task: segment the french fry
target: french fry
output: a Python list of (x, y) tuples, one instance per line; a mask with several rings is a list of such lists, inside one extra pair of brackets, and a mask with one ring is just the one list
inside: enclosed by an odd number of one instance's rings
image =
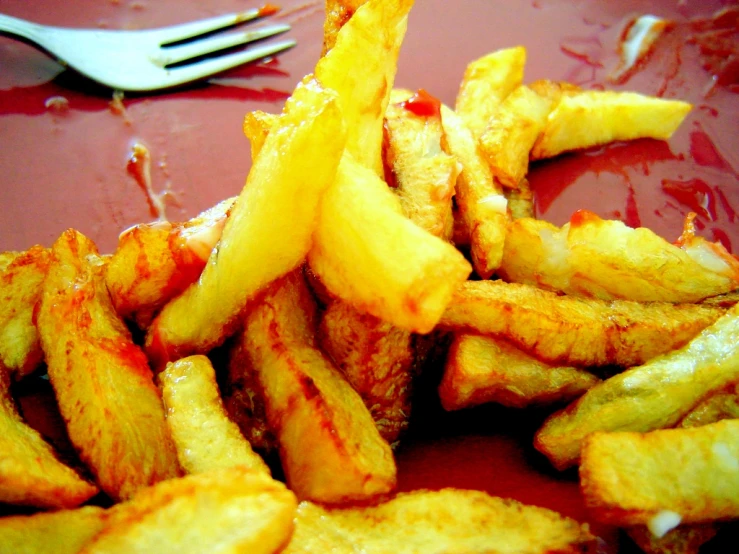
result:
[(476, 335), (460, 333), (454, 337), (444, 368), (444, 373), (439, 389), (439, 397), (445, 410), (455, 410), (491, 402), (518, 408), (574, 400), (601, 380), (583, 369), (571, 367), (552, 366), (534, 358), (503, 340)]
[(725, 313), (724, 309), (692, 304), (651, 303), (647, 304), (620, 300), (607, 302), (601, 300), (562, 296), (526, 285), (496, 281), (468, 281), (456, 291), (439, 324), (443, 329), (471, 332), (505, 338), (523, 350), (548, 363), (583, 367), (613, 365), (628, 367), (642, 364), (656, 356), (681, 347)]
[(423, 552), (472, 553), (569, 553), (594, 552), (597, 540), (589, 531), (588, 527), (549, 510), (487, 495), (481, 491), (450, 489), (437, 491), (420, 490), (402, 494), (377, 506), (341, 508), (325, 508), (309, 502), (302, 502), (298, 507), (293, 536), (283, 554), (304, 554), (334, 552), (362, 552), (368, 554), (393, 553), (406, 554)]
[[(20, 416), (10, 392), (10, 373), (0, 365), (0, 502), (48, 508), (70, 508), (80, 505), (98, 492), (98, 488), (87, 482), (72, 469), (58, 460), (51, 446), (44, 440), (40, 434), (25, 423)], [(0, 527), (0, 540), (4, 534)]]
[(695, 427), (712, 423), (725, 419), (739, 419), (739, 384), (732, 383), (722, 390), (709, 395), (700, 402), (688, 413), (683, 418), (678, 425), (678, 427), (687, 428)]
[(341, 28), (353, 15), (356, 10), (368, 0), (326, 0), (325, 5), (324, 34), (322, 56), (334, 47), (336, 40), (336, 36)]
[(534, 199), (533, 192), (527, 179), (520, 180), (516, 189), (504, 189), (504, 194), (507, 200), (508, 209), (512, 220), (516, 220), (524, 218), (534, 218), (535, 214)]
[(5, 366), (16, 380), (34, 371), (42, 361), (43, 356), (37, 331), (33, 322), (33, 311), (41, 296), (42, 283), (48, 269), (50, 256), (49, 250), (37, 245), (25, 252), (8, 254), (5, 268), (0, 269), (0, 367)]
[(0, 517), (0, 554), (77, 554), (104, 526), (107, 520), (108, 512), (100, 507), (86, 506), (81, 508), (19, 516)]
[(456, 99), (455, 110), (472, 133), (475, 140), (479, 140), (492, 116), (496, 113), (498, 107), (505, 98), (523, 82), (524, 68), (526, 61), (526, 50), (522, 45), (493, 52), (469, 63), (465, 70)]
[[(503, 258), (499, 272), (506, 280), (534, 285), (569, 294), (608, 299), (624, 299), (644, 302), (657, 301), (680, 303), (695, 302), (739, 288), (739, 261), (719, 244), (714, 244), (691, 234), (689, 251), (671, 244), (647, 228), (631, 229), (618, 220), (604, 220), (591, 212), (580, 210), (573, 215), (570, 222), (559, 228), (545, 221), (530, 219), (519, 219), (512, 223), (507, 236)], [(685, 226), (693, 229), (690, 218)]]
[(489, 166), (482, 156), (477, 142), (461, 118), (446, 106), (441, 106), (442, 121), (450, 153), (463, 165), (456, 182), (456, 199), (458, 211), (469, 237), (474, 268), (478, 275), (483, 278), (489, 278), (500, 265), (508, 223), (507, 202), (501, 186), (493, 177)]
[(659, 521), (669, 512), (677, 522), (698, 523), (739, 517), (739, 420), (724, 420), (716, 423), (689, 429), (665, 429), (645, 433), (625, 432), (592, 434), (583, 443), (580, 473), (582, 491), (587, 505), (598, 520), (617, 525), (649, 525), (653, 528), (660, 526)]
[(264, 393), (267, 420), (278, 438), (282, 464), (290, 487), (299, 498), (331, 503), (368, 499), (390, 492), (395, 486), (396, 470), (390, 446), (380, 436), (367, 409), (359, 396), (315, 345), (315, 304), (299, 270), (275, 283), (260, 303), (253, 308), (245, 318), (243, 335), (238, 338), (237, 348), (242, 349), (256, 372), (258, 381)]
[(631, 92), (622, 92), (589, 90), (572, 95), (564, 95), (549, 116), (547, 124), (531, 150), (531, 159), (535, 160), (554, 156), (567, 151), (582, 149), (615, 141), (633, 140), (639, 138), (652, 138), (666, 141), (680, 125), (692, 107), (689, 103), (647, 96)]
[(147, 352), (155, 369), (162, 369), (165, 363), (192, 353), (205, 352), (222, 343), (237, 327), (240, 310), (272, 281), (300, 264), (310, 247), (320, 196), (332, 181), (344, 146), (343, 122), (335, 94), (321, 87), (315, 80), (308, 78), (297, 87), (275, 127), (268, 135), (261, 152), (255, 161), (246, 183), (228, 219), (218, 246), (213, 252), (199, 280), (164, 308), (152, 325), (147, 336)]
[(534, 446), (549, 458), (555, 467), (562, 469), (578, 463), (581, 446), (587, 436), (597, 431), (626, 431), (645, 432), (675, 425), (707, 394), (739, 379), (739, 307), (735, 307), (685, 346), (654, 359), (641, 366), (632, 368), (592, 388), (573, 404), (549, 417), (535, 436)]
[(202, 473), (207, 471), (239, 465), (269, 475), (270, 470), (260, 456), (254, 452), (235, 424), (228, 417), (223, 407), (215, 377), (215, 372), (208, 357), (197, 355), (170, 362), (162, 373), (158, 375), (168, 425), (174, 441), (180, 465), (186, 473)]
[(246, 114), (243, 124), (243, 129), (245, 136), (249, 139), (251, 147), (251, 152), (252, 162), (256, 159), (263, 146), (269, 131), (278, 119), (278, 115), (267, 113), (260, 111), (253, 111)]
[(106, 284), (117, 312), (124, 319), (135, 321), (139, 328), (146, 329), (158, 311), (169, 301), (198, 279), (213, 248), (219, 240), (226, 219), (235, 199), (231, 198), (224, 201), (186, 222), (175, 224), (161, 222), (137, 225), (121, 234), (117, 248), (107, 264), (105, 272)]
[(79, 554), (124, 554), (149, 553), (163, 550), (185, 554), (247, 552), (257, 554), (271, 554), (278, 551), (290, 539), (296, 507), (295, 497), (283, 484), (248, 468), (236, 466), (163, 482), (141, 491), (129, 501), (114, 507), (106, 525), (100, 533), (81, 550)]
[(0, 271), (4, 271), (13, 260), (23, 253), (22, 252), (16, 251), (2, 251), (0, 254)]
[(136, 490), (178, 475), (179, 471), (174, 447), (166, 425), (160, 396), (143, 352), (134, 344), (127, 328), (115, 312), (103, 279), (103, 266), (94, 243), (79, 233), (69, 229), (53, 244), (50, 268), (44, 283), (37, 323), (42, 346), (46, 356), (49, 377), (70, 437), (83, 462), (90, 468), (102, 490), (115, 500), (129, 498)]

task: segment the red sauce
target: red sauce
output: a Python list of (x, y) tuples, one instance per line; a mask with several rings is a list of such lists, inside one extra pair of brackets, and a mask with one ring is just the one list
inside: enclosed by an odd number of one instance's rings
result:
[(264, 4), (259, 10), (259, 17), (264, 17), (278, 13), (281, 9), (279, 7), (271, 4)]
[(431, 117), (440, 118), (441, 104), (439, 99), (431, 95), (425, 89), (418, 89), (418, 91), (409, 99), (400, 103), (401, 107), (420, 117)]

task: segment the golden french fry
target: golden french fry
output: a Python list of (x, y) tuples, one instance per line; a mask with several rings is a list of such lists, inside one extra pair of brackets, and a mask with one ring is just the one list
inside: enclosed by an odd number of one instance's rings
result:
[(0, 554), (76, 554), (104, 527), (109, 513), (100, 507), (86, 506), (81, 508), (19, 516), (13, 516), (0, 518)]
[(462, 167), (456, 182), (456, 198), (458, 213), (467, 230), (471, 248), (471, 254), (475, 270), (480, 277), (489, 278), (499, 266), (502, 257), (508, 222), (507, 203), (501, 186), (493, 177), (489, 166), (480, 153), (477, 142), (460, 117), (447, 107), (442, 105), (442, 121), (450, 153), (458, 160)]
[(604, 220), (591, 212), (580, 210), (573, 215), (570, 222), (559, 228), (547, 222), (533, 219), (519, 219), (512, 223), (507, 236), (503, 258), (499, 272), (506, 280), (534, 285), (571, 294), (607, 299), (624, 299), (637, 301), (694, 302), (739, 288), (739, 261), (719, 244), (713, 244), (699, 237), (691, 236), (689, 250), (670, 243), (647, 228), (631, 229), (618, 220)]
[(584, 367), (610, 365), (629, 367), (641, 364), (661, 354), (683, 346), (702, 330), (716, 321), (726, 311), (720, 308), (690, 304), (653, 303), (647, 304), (620, 300), (607, 302), (601, 300), (562, 296), (526, 285), (496, 281), (469, 281), (457, 290), (439, 324), (442, 328), (505, 338), (523, 350), (549, 363)]
[(401, 494), (390, 500), (375, 506), (340, 508), (325, 508), (309, 502), (302, 502), (298, 507), (293, 536), (283, 554), (304, 554), (334, 552), (362, 552), (367, 554), (437, 552), (474, 554), (494, 552), (498, 554), (517, 553), (578, 553), (592, 550), (598, 542), (586, 526), (549, 510), (487, 495), (481, 491), (450, 489), (437, 491), (422, 490)]
[(488, 123), (502, 101), (523, 82), (524, 68), (526, 61), (526, 50), (522, 45), (492, 52), (468, 64), (465, 71), (456, 100), (455, 109), (472, 133), (476, 140), (480, 138)]
[(22, 252), (16, 251), (2, 251), (0, 254), (0, 271), (4, 271), (12, 261), (22, 254)]
[(5, 366), (16, 380), (36, 370), (43, 358), (37, 330), (33, 322), (33, 311), (41, 296), (42, 283), (48, 269), (50, 256), (49, 250), (37, 245), (27, 251), (20, 253), (8, 253), (6, 266), (0, 269), (0, 367)]
[(334, 47), (336, 40), (336, 36), (343, 25), (351, 18), (356, 10), (368, 0), (326, 0), (325, 5), (325, 11), (324, 28), (322, 56)]
[(582, 491), (587, 505), (598, 520), (617, 525), (649, 525), (651, 529), (659, 528), (668, 515), (672, 522), (697, 523), (739, 517), (739, 420), (724, 420), (716, 423), (689, 429), (665, 429), (645, 433), (625, 432), (592, 434), (583, 443), (580, 473)]
[[(507, 200), (508, 209), (512, 220), (516, 220), (524, 218), (532, 218), (535, 216), (534, 197), (533, 192), (527, 179), (525, 178), (520, 180), (516, 189), (504, 189), (504, 194)], [(506, 242), (508, 239), (508, 235), (506, 235)], [(505, 257), (505, 249), (503, 254)]]
[(644, 138), (667, 140), (680, 125), (692, 107), (689, 103), (642, 95), (637, 93), (608, 91), (589, 90), (574, 94), (563, 95), (558, 104), (550, 114), (547, 124), (531, 150), (531, 159), (541, 159), (555, 156), (563, 152), (591, 147), (619, 140), (623, 141)]
[(267, 136), (270, 130), (280, 116), (273, 114), (267, 113), (260, 111), (253, 111), (246, 114), (243, 124), (243, 129), (245, 136), (249, 139), (251, 147), (251, 155), (252, 161), (256, 159), (263, 146)]
[(237, 345), (249, 359), (264, 395), (267, 418), (279, 441), (281, 460), (289, 485), (299, 498), (331, 503), (368, 499), (390, 492), (395, 487), (396, 469), (390, 446), (380, 436), (363, 401), (331, 363), (315, 346), (315, 304), (299, 270), (275, 282), (261, 302), (246, 315), (243, 334), (239, 337)]
[[(385, 116), (386, 143), (385, 152), (386, 173), (393, 177), (388, 179), (400, 199), (404, 213), (415, 223), (430, 233), (446, 240), (451, 238), (453, 229), (452, 198), (458, 173), (458, 162), (445, 151), (445, 137), (439, 112), (440, 102), (422, 91), (414, 94), (409, 91), (396, 89), (392, 92)], [(405, 105), (415, 99), (418, 103), (425, 102), (425, 109), (431, 109), (431, 114), (416, 115)]]
[(169, 301), (198, 279), (214, 246), (220, 238), (222, 230), (235, 198), (225, 200), (194, 218), (183, 223), (173, 224), (162, 222), (137, 225), (121, 234), (117, 248), (107, 264), (105, 272), (106, 284), (117, 312), (124, 319), (135, 321), (140, 328), (146, 329), (158, 311)]
[(162, 482), (141, 491), (129, 501), (114, 508), (104, 529), (81, 550), (79, 554), (131, 554), (164, 551), (185, 554), (247, 552), (257, 554), (271, 554), (278, 551), (290, 539), (296, 507), (295, 497), (283, 484), (248, 468), (236, 466)]
[(444, 368), (444, 374), (438, 391), (444, 410), (455, 410), (491, 402), (517, 408), (573, 400), (598, 383), (600, 379), (583, 369), (563, 366), (553, 366), (540, 361), (503, 340), (484, 336), (461, 333), (454, 337)]
[(645, 554), (699, 554), (700, 547), (714, 537), (718, 531), (714, 523), (696, 524), (682, 525), (669, 531), (661, 537), (656, 536), (645, 526), (630, 527), (625, 531)]
[(344, 145), (343, 123), (335, 94), (321, 87), (315, 79), (306, 79), (296, 89), (254, 163), (246, 183), (228, 219), (218, 246), (213, 252), (199, 280), (164, 308), (152, 325), (147, 336), (147, 351), (155, 369), (161, 369), (166, 362), (197, 352), (205, 352), (218, 345), (236, 329), (239, 313), (249, 301), (272, 281), (300, 264), (308, 251), (317, 217), (317, 208), (321, 196), (333, 179)]
[(254, 452), (235, 424), (228, 417), (223, 407), (215, 376), (215, 372), (208, 358), (200, 354), (168, 363), (165, 370), (158, 375), (168, 425), (174, 441), (180, 465), (186, 473), (202, 473), (207, 471), (239, 465), (269, 475), (270, 470), (260, 456)]
[(160, 394), (156, 387), (144, 353), (134, 344), (125, 325), (115, 312), (103, 278), (103, 267), (94, 244), (80, 233), (69, 229), (54, 243), (50, 268), (44, 283), (42, 299), (38, 315), (38, 328), (48, 367), (48, 374), (70, 437), (83, 462), (90, 468), (102, 490), (114, 499), (127, 499), (137, 490), (162, 480), (177, 476), (179, 472), (175, 450), (165, 422)]
[(578, 463), (582, 441), (589, 435), (597, 431), (628, 431), (645, 432), (675, 425), (707, 394), (739, 379), (739, 307), (735, 307), (706, 329), (685, 346), (654, 359), (641, 366), (632, 368), (592, 388), (573, 404), (549, 417), (535, 436), (535, 447), (547, 456), (557, 468), (562, 469)]
[(688, 428), (695, 427), (712, 423), (725, 419), (739, 419), (739, 384), (732, 383), (722, 390), (711, 394), (701, 401), (689, 412), (685, 415), (678, 425), (678, 427)]
[[(75, 471), (58, 460), (52, 448), (39, 433), (27, 425), (19, 415), (10, 391), (10, 374), (0, 363), (0, 502), (33, 506), (45, 508), (70, 508), (80, 505), (98, 492), (97, 488), (80, 477)], [(0, 538), (3, 536), (0, 528)]]

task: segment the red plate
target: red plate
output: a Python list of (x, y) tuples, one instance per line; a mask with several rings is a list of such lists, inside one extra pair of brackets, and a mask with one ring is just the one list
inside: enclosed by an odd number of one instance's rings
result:
[[(699, 232), (736, 252), (739, 248), (739, 102), (739, 17), (736, 11), (714, 19), (719, 9), (737, 5), (733, 1), (707, 0), (701, 2), (626, 0), (621, 2), (550, 0), (418, 0), (411, 14), (408, 33), (401, 55), (396, 84), (408, 88), (423, 88), (452, 106), (466, 63), (490, 51), (519, 44), (528, 47), (527, 81), (543, 78), (567, 80), (586, 88), (632, 90), (691, 101), (695, 108), (670, 143), (647, 140), (617, 144), (540, 163), (530, 171), (539, 216), (562, 225), (576, 209), (587, 208), (604, 217), (650, 227), (672, 241), (680, 235), (685, 214), (694, 210)], [(64, 228), (75, 227), (95, 240), (103, 252), (113, 250), (119, 233), (130, 225), (153, 219), (155, 214), (140, 181), (127, 169), (133, 143), (143, 143), (151, 153), (151, 185), (155, 194), (167, 191), (166, 214), (173, 221), (189, 217), (222, 199), (240, 192), (250, 165), (249, 146), (241, 131), (242, 115), (251, 110), (277, 111), (301, 76), (311, 71), (321, 49), (323, 6), (322, 0), (284, 0), (277, 19), (290, 23), (299, 46), (274, 60), (233, 70), (206, 84), (160, 95), (124, 97), (124, 114), (111, 109), (111, 92), (94, 87), (24, 44), (0, 37), (0, 204), (0, 249), (25, 249), (38, 242), (49, 246)], [(545, 414), (486, 407), (457, 414), (441, 413), (430, 387), (414, 418), (414, 431), (399, 452), (400, 489), (451, 486), (475, 488), (551, 508), (586, 522), (589, 518), (579, 497), (576, 474), (558, 475), (530, 446), (531, 434)], [(51, 0), (1, 0), (0, 12), (48, 24), (132, 29), (167, 25), (258, 6), (258, 2), (235, 0), (180, 1), (176, 0), (76, 0), (73, 7)], [(618, 44), (625, 25), (635, 16), (651, 13), (675, 22), (650, 55), (624, 83), (608, 81), (618, 63)], [(37, 395), (22, 392), (27, 419), (52, 432)], [(614, 529), (595, 525), (613, 549), (620, 543)], [(54, 109), (50, 97), (65, 97), (69, 109)]]

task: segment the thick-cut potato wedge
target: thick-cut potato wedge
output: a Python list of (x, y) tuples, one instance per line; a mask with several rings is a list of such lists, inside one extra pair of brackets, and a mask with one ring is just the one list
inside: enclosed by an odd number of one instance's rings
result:
[(583, 443), (580, 473), (582, 491), (587, 505), (598, 520), (617, 525), (656, 524), (653, 520), (666, 511), (676, 513), (683, 523), (697, 523), (739, 517), (739, 420), (724, 420), (716, 423), (689, 429), (667, 429), (644, 433), (623, 432), (613, 433), (596, 433), (588, 437)]
[(137, 225), (121, 234), (117, 248), (107, 264), (105, 274), (106, 284), (117, 312), (124, 319), (135, 321), (140, 328), (146, 329), (158, 311), (169, 301), (198, 279), (213, 248), (220, 238), (226, 218), (236, 198), (231, 198), (223, 201), (192, 219), (183, 223), (172, 224), (163, 222)]
[(591, 212), (580, 210), (573, 215), (570, 222), (559, 228), (545, 221), (530, 219), (519, 219), (511, 224), (506, 240), (504, 254), (499, 273), (506, 280), (534, 285), (569, 294), (608, 299), (624, 299), (637, 301), (694, 302), (739, 288), (739, 261), (718, 244), (712, 244), (698, 236), (690, 238), (691, 250), (685, 250), (668, 242), (647, 228), (631, 229), (618, 220), (604, 220)]
[(97, 487), (83, 480), (75, 471), (58, 460), (52, 448), (39, 433), (26, 424), (19, 415), (10, 391), (10, 376), (7, 370), (0, 366), (0, 502), (34, 506), (44, 508), (70, 508), (81, 504), (98, 492)]
[(624, 92), (590, 90), (570, 95), (563, 95), (558, 104), (550, 114), (547, 124), (531, 150), (531, 160), (552, 157), (567, 151), (582, 149), (615, 141), (622, 141), (644, 138), (667, 140), (680, 125), (692, 107), (689, 103), (647, 96), (631, 92)]
[(655, 536), (647, 526), (638, 526), (627, 528), (627, 533), (645, 554), (699, 554), (700, 547), (714, 537), (718, 531), (716, 525), (712, 523), (696, 524), (682, 525), (669, 531), (664, 535), (660, 537)]
[(115, 500), (129, 498), (136, 490), (178, 475), (179, 471), (175, 450), (166, 424), (160, 396), (143, 352), (134, 344), (127, 328), (115, 312), (103, 280), (103, 267), (94, 244), (80, 233), (69, 229), (54, 243), (50, 268), (44, 283), (43, 294), (38, 315), (38, 328), (48, 367), (48, 374), (71, 440), (84, 463), (90, 468), (102, 490)]
[(444, 368), (444, 375), (438, 390), (442, 405), (447, 410), (454, 410), (492, 402), (516, 408), (574, 400), (601, 380), (583, 369), (571, 367), (553, 366), (540, 361), (503, 340), (484, 336), (460, 333), (453, 340)]
[(450, 554), (497, 553), (572, 553), (595, 552), (597, 540), (589, 531), (587, 526), (549, 510), (487, 495), (481, 491), (449, 489), (437, 491), (422, 490), (401, 494), (386, 502), (375, 506), (329, 509), (304, 501), (298, 507), (293, 537), (283, 554), (323, 554), (329, 552), (361, 552), (366, 554), (442, 552)]
[(106, 526), (79, 554), (128, 554), (160, 552), (176, 552), (180, 554), (235, 554), (243, 551), (252, 554), (271, 554), (278, 551), (290, 539), (296, 507), (296, 497), (281, 483), (248, 468), (236, 466), (163, 482), (141, 491), (128, 502), (114, 507)]
[(77, 554), (104, 526), (108, 517), (108, 511), (94, 506), (86, 506), (78, 509), (58, 511), (31, 515), (6, 517), (0, 518), (0, 554)]
[(363, 401), (331, 363), (315, 346), (315, 304), (299, 270), (274, 283), (260, 303), (253, 308), (245, 318), (244, 331), (236, 347), (244, 351), (256, 373), (264, 394), (267, 419), (278, 438), (282, 464), (290, 487), (299, 498), (331, 503), (368, 499), (390, 491), (395, 487), (396, 469), (390, 446), (380, 436)]
[(704, 330), (687, 345), (613, 377), (594, 387), (574, 403), (547, 419), (535, 437), (535, 447), (546, 455), (558, 469), (563, 469), (578, 462), (582, 442), (588, 435), (597, 431), (626, 431), (645, 432), (675, 425), (707, 394), (739, 379), (739, 306), (730, 311), (711, 326)]
[(721, 391), (711, 394), (695, 406), (680, 422), (678, 427), (688, 428), (695, 427), (712, 423), (725, 419), (739, 419), (739, 384), (733, 383)]
[[(404, 103), (420, 96), (421, 92), (414, 94), (410, 91), (394, 89), (385, 114), (385, 155), (386, 173), (392, 176), (387, 179), (399, 197), (404, 213), (418, 225), (430, 233), (446, 240), (451, 239), (453, 227), (452, 203), (458, 171), (458, 162), (446, 152), (446, 140), (438, 111), (428, 115), (417, 115), (404, 107)], [(437, 99), (429, 98), (426, 103), (440, 106)]]
[(326, 0), (325, 5), (325, 12), (322, 56), (334, 47), (336, 40), (336, 36), (339, 31), (361, 5), (367, 2), (367, 0)]
[(337, 34), (335, 44), (317, 64), (315, 70), (316, 78), (326, 87), (338, 92), (340, 107), (347, 127), (346, 149), (362, 165), (372, 170), (379, 176), (383, 175), (382, 153), (383, 119), (396, 73), (399, 50), (406, 31), (408, 14), (415, 0), (369, 0), (358, 7), (351, 17), (341, 28)]
[(411, 408), (411, 395), (412, 369), (415, 359), (411, 334), (374, 317), (357, 311), (342, 301), (332, 301), (323, 314), (319, 329), (319, 340), (321, 348), (329, 355), (354, 389), (359, 393), (373, 418), (382, 437), (392, 445), (407, 427)]
[(199, 280), (164, 308), (152, 325), (147, 336), (147, 351), (155, 369), (162, 369), (165, 363), (192, 353), (205, 352), (222, 343), (235, 329), (244, 306), (272, 281), (291, 270), (301, 263), (310, 247), (320, 197), (333, 180), (344, 145), (343, 122), (335, 94), (321, 87), (315, 79), (307, 78), (296, 89), (254, 163), (244, 187), (228, 219), (218, 246), (213, 251)]
[(480, 138), (492, 116), (496, 113), (498, 106), (508, 95), (522, 83), (524, 74), (524, 68), (526, 61), (526, 50), (522, 45), (493, 52), (469, 63), (465, 70), (455, 104), (455, 110), (463, 120), (477, 141)]
[(505, 238), (508, 223), (507, 202), (501, 186), (493, 177), (489, 166), (482, 156), (477, 142), (460, 117), (447, 107), (442, 105), (442, 121), (450, 153), (455, 157), (462, 167), (456, 182), (456, 198), (458, 213), (465, 225), (470, 242), (473, 264), (478, 275), (483, 278), (489, 278), (498, 267), (502, 258)]
[(223, 407), (213, 368), (209, 359), (201, 354), (170, 362), (162, 373), (158, 375), (168, 426), (175, 444), (180, 465), (186, 473), (201, 473), (212, 470), (239, 465), (270, 475), (269, 469), (260, 456), (254, 452), (235, 424), (228, 417)]
[(645, 304), (628, 301), (606, 301), (563, 296), (526, 285), (496, 281), (469, 281), (457, 290), (439, 324), (442, 328), (505, 338), (522, 349), (549, 363), (582, 367), (612, 365), (629, 367), (641, 364), (654, 357), (682, 346), (726, 312), (722, 309), (692, 304), (651, 303)]
[(37, 330), (33, 322), (33, 311), (41, 296), (42, 283), (48, 269), (50, 256), (49, 250), (37, 245), (27, 251), (8, 256), (8, 264), (0, 270), (0, 366), (6, 367), (15, 379), (19, 379), (35, 370), (42, 361), (43, 357)]
[(461, 253), (450, 244), (426, 232), (403, 215), (397, 199), (380, 178), (357, 162), (348, 154), (341, 161), (335, 182), (324, 195), (313, 247), (308, 256), (310, 266), (330, 292), (361, 311), (366, 312), (406, 330), (424, 333), (431, 331), (438, 321), (456, 287), (466, 279), (472, 269)]

